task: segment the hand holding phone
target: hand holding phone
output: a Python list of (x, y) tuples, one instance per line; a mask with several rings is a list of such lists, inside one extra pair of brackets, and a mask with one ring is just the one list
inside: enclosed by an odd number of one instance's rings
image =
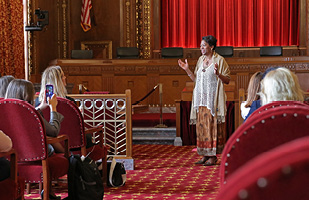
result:
[(45, 89), (46, 97), (46, 101), (47, 103), (49, 99), (51, 99), (54, 93), (54, 90), (53, 85), (48, 84), (47, 86), (46, 84), (46, 91)]

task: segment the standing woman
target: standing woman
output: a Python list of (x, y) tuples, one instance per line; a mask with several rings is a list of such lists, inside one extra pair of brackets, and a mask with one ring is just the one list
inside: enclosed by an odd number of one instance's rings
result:
[(196, 124), (197, 142), (197, 153), (204, 157), (195, 164), (214, 165), (217, 160), (216, 153), (222, 151), (224, 145), (224, 141), (225, 125), (224, 127), (226, 112), (226, 95), (224, 91), (224, 84), (229, 84), (230, 78), (230, 72), (229, 67), (224, 58), (215, 52), (217, 40), (214, 36), (209, 35), (202, 38), (200, 48), (202, 55), (201, 57), (200, 55), (193, 74), (186, 59), (184, 63), (179, 58), (178, 63), (181, 68), (185, 70), (188, 75), (195, 84), (193, 92), (190, 120), (190, 124)]

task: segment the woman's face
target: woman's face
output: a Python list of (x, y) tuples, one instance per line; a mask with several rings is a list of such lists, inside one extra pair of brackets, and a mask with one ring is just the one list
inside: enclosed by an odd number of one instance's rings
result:
[(64, 85), (64, 86), (68, 85), (66, 83), (66, 76), (65, 76), (63, 71), (61, 71), (61, 78)]
[(212, 52), (212, 47), (210, 46), (209, 45), (206, 41), (202, 40), (200, 45), (200, 49), (203, 56), (204, 55)]

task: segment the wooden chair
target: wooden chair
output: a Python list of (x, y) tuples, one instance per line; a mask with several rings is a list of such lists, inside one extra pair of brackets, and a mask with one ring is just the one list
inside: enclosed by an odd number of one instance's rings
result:
[(282, 56), (282, 47), (280, 46), (268, 46), (264, 47), (260, 47), (260, 56)]
[(227, 184), (222, 186), (216, 199), (219, 200), (231, 200), (248, 199), (252, 200), (269, 199), (278, 199), (282, 200), (299, 199), (309, 199), (308, 187), (309, 181), (309, 172), (308, 168), (309, 164), (309, 137), (308, 136), (290, 141), (275, 148), (259, 155), (242, 166), (229, 177)]
[(18, 176), (17, 167), (17, 154), (15, 150), (11, 149), (10, 151), (6, 152), (0, 152), (0, 157), (9, 157), (11, 167), (10, 168), (10, 177), (0, 182), (0, 199), (4, 199), (8, 200), (12, 199), (24, 199), (24, 194), (25, 182), (24, 178)]
[(215, 50), (215, 52), (219, 54), (224, 57), (233, 57), (233, 46), (217, 46)]
[(138, 59), (139, 57), (139, 49), (136, 47), (118, 47), (116, 50), (117, 58), (128, 59)]
[[(43, 183), (44, 195), (44, 199), (47, 199), (50, 192), (50, 185), (51, 181), (67, 174), (69, 166), (68, 157), (68, 137), (64, 135), (59, 136), (55, 138), (47, 138), (46, 135), (44, 123), (40, 114), (35, 109), (33, 106), (24, 101), (16, 99), (5, 99), (0, 101), (0, 109), (2, 113), (0, 116), (0, 127), (11, 139), (13, 143), (13, 147), (16, 151), (18, 155), (18, 167), (19, 175), (25, 178), (25, 183)], [(64, 142), (65, 154), (55, 154), (49, 157), (47, 151), (47, 144), (57, 143), (55, 142)]]
[(234, 173), (237, 169), (256, 156), (286, 142), (290, 141), (294, 139), (308, 135), (309, 123), (309, 119), (308, 115), (309, 111), (309, 107), (303, 106), (283, 106), (275, 108), (263, 112), (258, 115), (251, 117), (234, 132), (227, 142), (223, 151), (220, 168), (220, 172), (221, 184), (228, 182), (228, 177)]

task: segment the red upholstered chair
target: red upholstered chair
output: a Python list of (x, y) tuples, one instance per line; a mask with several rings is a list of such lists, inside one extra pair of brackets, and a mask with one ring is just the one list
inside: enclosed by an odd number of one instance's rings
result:
[(309, 169), (308, 171), (309, 163), (309, 137), (306, 136), (281, 145), (256, 157), (241, 167), (230, 176), (226, 185), (221, 188), (216, 199), (219, 200), (231, 200), (246, 199), (251, 200), (272, 199), (276, 200), (278, 199), (282, 200), (299, 199), (309, 199), (308, 184), (309, 186)]
[(10, 151), (6, 152), (0, 152), (0, 157), (9, 157), (11, 167), (10, 170), (10, 177), (0, 182), (0, 199), (7, 200), (20, 199), (24, 199), (24, 194), (25, 182), (24, 178), (20, 177), (17, 176), (18, 172), (17, 171), (17, 155), (15, 150), (11, 149)]
[(234, 132), (227, 142), (223, 151), (220, 168), (221, 185), (228, 182), (228, 177), (235, 171), (251, 159), (258, 155), (282, 144), (301, 137), (309, 135), (309, 106), (280, 106), (260, 113), (260, 114), (251, 117)]
[(250, 116), (251, 117), (262, 112), (276, 107), (283, 106), (309, 106), (309, 105), (306, 104), (302, 102), (298, 101), (275, 101), (270, 103), (269, 103), (263, 106), (262, 106), (253, 112)]
[[(0, 119), (0, 127), (11, 139), (13, 143), (13, 147), (16, 151), (18, 155), (18, 166), (19, 176), (24, 177), (26, 183), (43, 183), (44, 195), (44, 199), (48, 199), (50, 188), (50, 184), (51, 180), (56, 179), (67, 174), (69, 165), (68, 158), (68, 137), (64, 135), (53, 138), (46, 138), (45, 127), (42, 118), (32, 105), (28, 104), (27, 102), (15, 99), (5, 99), (0, 101), (0, 108), (1, 112)], [(65, 154), (55, 154), (49, 157), (47, 153), (47, 144), (58, 142), (62, 142), (64, 140)]]
[[(106, 163), (107, 150), (105, 146), (103, 145), (102, 140), (102, 128), (101, 126), (85, 129), (83, 117), (79, 109), (76, 104), (72, 101), (61, 97), (57, 97), (58, 103), (57, 107), (57, 111), (63, 115), (64, 119), (61, 124), (61, 128), (59, 134), (60, 135), (67, 135), (69, 138), (69, 150), (76, 154), (80, 154), (85, 156), (88, 154), (91, 159), (96, 160), (102, 159), (102, 163)], [(92, 137), (95, 141), (96, 145), (87, 149), (86, 148), (86, 144), (85, 135), (88, 134), (92, 134)], [(44, 118), (49, 120), (50, 116), (50, 112), (49, 108), (43, 110)]]

